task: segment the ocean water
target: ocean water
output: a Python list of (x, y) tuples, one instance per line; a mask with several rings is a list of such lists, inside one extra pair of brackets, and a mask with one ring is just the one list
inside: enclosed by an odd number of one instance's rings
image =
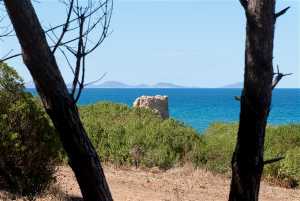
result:
[[(143, 95), (165, 95), (169, 96), (169, 106), (170, 116), (175, 119), (182, 121), (202, 133), (212, 122), (234, 122), (238, 121), (240, 107), (239, 102), (234, 99), (234, 96), (239, 96), (241, 93), (241, 89), (158, 89), (95, 89), (89, 88), (84, 90), (78, 104), (81, 105), (92, 104), (101, 101), (108, 101), (116, 103), (122, 103), (131, 106), (136, 98)], [(273, 98), (271, 110), (269, 118), (269, 123), (274, 125), (290, 123), (300, 123), (300, 89), (276, 89), (273, 93)], [(28, 89), (31, 93), (36, 94), (35, 89)]]

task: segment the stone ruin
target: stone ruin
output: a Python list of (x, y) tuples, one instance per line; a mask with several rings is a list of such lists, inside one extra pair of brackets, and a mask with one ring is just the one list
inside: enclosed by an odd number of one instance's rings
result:
[(134, 101), (133, 106), (134, 107), (141, 108), (145, 108), (153, 110), (156, 114), (158, 114), (164, 119), (170, 118), (169, 117), (168, 100), (168, 96), (157, 95), (155, 96), (143, 96), (139, 97)]

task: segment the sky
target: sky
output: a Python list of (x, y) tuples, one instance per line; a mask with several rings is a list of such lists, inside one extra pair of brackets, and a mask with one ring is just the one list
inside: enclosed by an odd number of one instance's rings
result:
[[(86, 81), (96, 80), (103, 73), (108, 72), (103, 81), (118, 81), (130, 84), (153, 84), (159, 82), (169, 82), (183, 86), (213, 88), (243, 81), (244, 67), (245, 21), (244, 11), (237, 0), (115, 0), (113, 13), (110, 28), (111, 34), (95, 52), (87, 58), (87, 64)], [(291, 5), (290, 10), (277, 21), (274, 45), (274, 66), (279, 65), (282, 72), (294, 74), (289, 77), (285, 78), (280, 82), (279, 87), (292, 88), (300, 88), (300, 0), (277, 0), (277, 11)], [(46, 0), (34, 6), (43, 24), (60, 24), (65, 17), (65, 13), (57, 0)], [(17, 69), (26, 82), (32, 80), (29, 74), (20, 57), (7, 62)], [(4, 41), (0, 41), (0, 55), (4, 55), (11, 49), (18, 53), (19, 46), (16, 40), (11, 39)], [(72, 74), (68, 67), (61, 61), (62, 57), (57, 57), (63, 76), (68, 84), (72, 79)]]

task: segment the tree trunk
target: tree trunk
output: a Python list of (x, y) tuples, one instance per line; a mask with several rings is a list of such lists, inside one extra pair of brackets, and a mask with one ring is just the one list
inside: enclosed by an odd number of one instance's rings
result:
[(74, 172), (80, 187), (83, 197), (85, 201), (111, 201), (112, 197), (101, 166), (99, 159), (95, 150), (87, 136), (80, 119), (77, 109), (76, 104), (75, 105), (73, 99), (69, 94), (66, 85), (60, 72), (54, 56), (51, 51), (47, 42), (42, 28), (30, 0), (4, 0), (5, 6), (19, 40), (23, 54), (23, 59), (32, 76), (45, 108), (60, 135), (63, 146), (69, 157), (69, 163)]
[(229, 199), (229, 201), (257, 201), (259, 194), (261, 176), (263, 171), (264, 163), (263, 157), (264, 153), (264, 146), (265, 132), (272, 96), (273, 63), (272, 65), (273, 53), (274, 25), (275, 23), (275, 0), (241, 0), (242, 5), (244, 6), (247, 20), (246, 37), (245, 66), (244, 83), (244, 87), (241, 98), (240, 120), (236, 147), (232, 159), (232, 178)]

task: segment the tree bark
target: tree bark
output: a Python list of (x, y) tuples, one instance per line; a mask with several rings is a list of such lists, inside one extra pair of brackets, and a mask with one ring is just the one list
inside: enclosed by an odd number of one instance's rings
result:
[(240, 113), (240, 118), (237, 142), (232, 160), (232, 178), (229, 199), (229, 201), (257, 201), (259, 196), (260, 182), (264, 164), (264, 148), (265, 132), (272, 96), (273, 63), (272, 65), (273, 53), (274, 25), (275, 23), (275, 0), (240, 0), (245, 10), (247, 20), (246, 37), (245, 66), (244, 83), (244, 87), (241, 98)]
[(87, 135), (80, 119), (76, 105), (72, 97), (70, 96), (53, 54), (52, 54), (44, 33), (30, 0), (4, 0), (5, 6), (19, 40), (22, 50), (23, 59), (32, 76), (39, 94), (46, 110), (53, 122), (60, 136), (63, 146), (69, 157), (69, 163), (74, 172), (80, 187), (83, 197), (85, 201), (111, 201), (112, 197), (107, 183), (97, 154)]

